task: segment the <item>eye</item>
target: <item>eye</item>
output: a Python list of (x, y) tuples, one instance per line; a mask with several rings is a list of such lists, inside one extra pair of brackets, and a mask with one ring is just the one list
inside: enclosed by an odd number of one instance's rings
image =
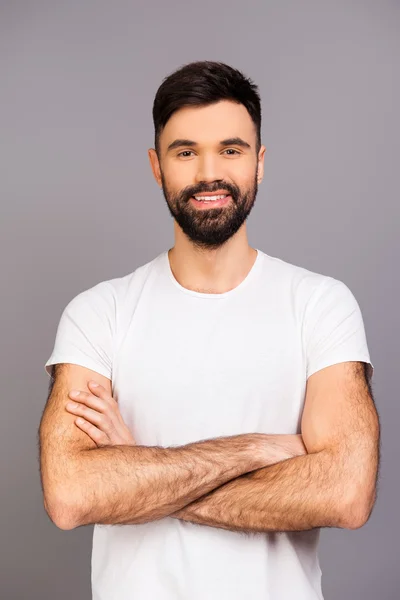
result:
[[(232, 152), (236, 154), (240, 154), (240, 152), (236, 150), (231, 148), (232, 149), (227, 149), (223, 152)], [(189, 154), (193, 151), (185, 150), (187, 151), (183, 151), (177, 154), (178, 157), (183, 155), (189, 153)]]
[(184, 154), (189, 152), (189, 153), (193, 151), (190, 151), (186, 150), (188, 151), (183, 151), (177, 154), (178, 157)]
[(224, 151), (227, 152), (228, 150), (237, 154), (239, 154), (241, 153), (234, 149), (228, 149)]

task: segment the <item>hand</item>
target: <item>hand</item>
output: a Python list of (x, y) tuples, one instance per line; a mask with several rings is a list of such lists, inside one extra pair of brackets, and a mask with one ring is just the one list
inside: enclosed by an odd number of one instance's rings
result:
[(308, 454), (301, 434), (275, 434), (253, 433), (249, 436), (254, 447), (253, 454), (262, 463), (257, 468), (268, 466), (288, 459)]
[(77, 396), (72, 393), (76, 390), (71, 390), (68, 395), (73, 401), (67, 402), (66, 407), (67, 411), (73, 414), (80, 415), (75, 421), (75, 424), (91, 438), (96, 443), (98, 447), (120, 445), (137, 445), (131, 432), (123, 420), (116, 401), (106, 390), (102, 385), (93, 386), (94, 382), (92, 381), (87, 384), (91, 392), (79, 391)]

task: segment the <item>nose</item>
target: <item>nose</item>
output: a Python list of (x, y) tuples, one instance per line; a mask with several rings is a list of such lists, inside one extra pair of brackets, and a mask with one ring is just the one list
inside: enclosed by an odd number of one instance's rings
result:
[(196, 183), (206, 182), (208, 183), (216, 181), (223, 181), (221, 170), (217, 160), (211, 156), (203, 156), (198, 163), (198, 167), (196, 175)]

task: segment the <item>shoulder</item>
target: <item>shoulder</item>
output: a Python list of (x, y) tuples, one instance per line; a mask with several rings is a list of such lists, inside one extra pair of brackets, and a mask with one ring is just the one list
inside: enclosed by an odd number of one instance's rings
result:
[(283, 290), (285, 294), (304, 306), (305, 306), (319, 297), (321, 293), (335, 285), (346, 287), (344, 283), (338, 279), (326, 274), (311, 270), (303, 266), (263, 253), (264, 257), (263, 261), (265, 280), (269, 280), (279, 291)]
[(150, 261), (137, 267), (129, 273), (101, 281), (75, 295), (71, 302), (82, 302), (89, 301), (96, 302), (104, 307), (115, 308), (125, 301), (126, 297), (136, 290), (141, 289), (151, 274), (157, 271), (160, 267), (161, 260), (164, 254), (164, 252)]

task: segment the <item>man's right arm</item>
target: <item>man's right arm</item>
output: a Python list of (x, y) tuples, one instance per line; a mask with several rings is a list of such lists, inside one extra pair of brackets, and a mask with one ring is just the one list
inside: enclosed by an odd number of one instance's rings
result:
[[(94, 379), (111, 392), (111, 380), (89, 369), (73, 364), (57, 365), (55, 381), (42, 418), (39, 430), (41, 473), (45, 507), (52, 521), (63, 530), (87, 524), (136, 524), (163, 518), (175, 512), (216, 488), (236, 477), (271, 464), (271, 452), (266, 453), (268, 434), (251, 433), (200, 441), (181, 446), (167, 448), (156, 446), (111, 446), (98, 448), (94, 442), (74, 424), (74, 417), (64, 409), (71, 389), (86, 389), (89, 380)], [(275, 462), (283, 459), (281, 447), (280, 456)]]

